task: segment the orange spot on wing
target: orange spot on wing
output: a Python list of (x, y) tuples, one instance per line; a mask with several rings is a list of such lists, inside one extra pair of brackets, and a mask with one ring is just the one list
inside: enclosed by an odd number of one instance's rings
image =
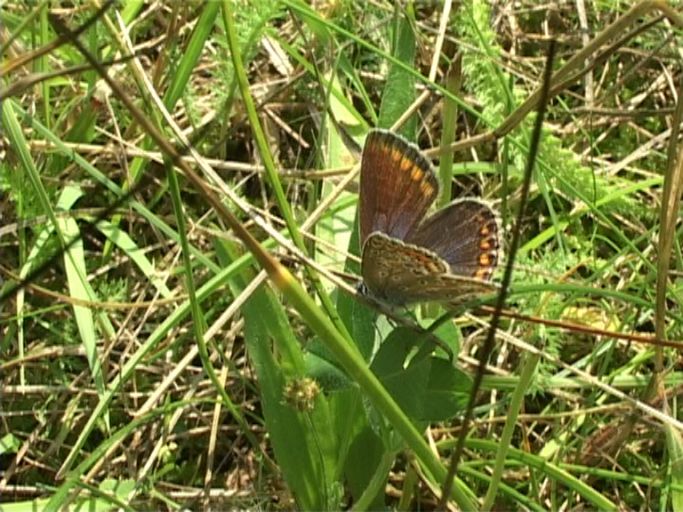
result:
[(480, 268), (475, 272), (474, 277), (483, 280), (487, 280), (490, 274), (490, 270), (485, 268)]
[(393, 161), (397, 164), (402, 160), (403, 154), (398, 149), (394, 148), (391, 151), (391, 157)]
[[(422, 180), (424, 176), (424, 172), (419, 168), (410, 164), (409, 163), (409, 167), (412, 167), (410, 171), (410, 175), (412, 180), (414, 181), (418, 181)], [(408, 168), (407, 168), (403, 170), (408, 170)]]
[(420, 186), (421, 191), (423, 195), (427, 196), (431, 195), (434, 191), (434, 187), (429, 183), (425, 181)]

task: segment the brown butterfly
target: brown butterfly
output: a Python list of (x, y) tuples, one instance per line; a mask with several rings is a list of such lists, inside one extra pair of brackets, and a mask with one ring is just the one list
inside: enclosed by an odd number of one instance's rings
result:
[(360, 186), (360, 232), (362, 252), (361, 272), (365, 289), (374, 298), (393, 304), (406, 304), (425, 301), (458, 302), (474, 295), (489, 293), (497, 289), (490, 279), (498, 262), (499, 246), (497, 217), (491, 207), (479, 200), (471, 198), (457, 200), (427, 217), (427, 211), (438, 194), (438, 182), (430, 162), (418, 148), (397, 134), (383, 130), (373, 130), (367, 136), (362, 156)]

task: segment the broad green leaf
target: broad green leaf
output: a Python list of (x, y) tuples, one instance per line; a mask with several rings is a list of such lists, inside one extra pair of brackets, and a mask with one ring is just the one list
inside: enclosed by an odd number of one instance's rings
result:
[[(338, 474), (334, 432), (331, 428), (328, 407), (324, 395), (319, 395), (312, 403), (312, 410), (300, 411), (286, 402), (284, 392), (289, 381), (305, 378), (303, 371), (303, 358), (282, 308), (273, 298), (270, 292), (262, 288), (255, 293), (243, 307), (245, 322), (245, 338), (251, 359), (258, 376), (263, 412), (275, 456), (300, 509), (311, 510), (337, 509), (340, 505), (339, 484), (333, 478)], [(287, 354), (296, 356), (296, 361), (288, 360)], [(274, 348), (281, 357), (275, 358)], [(290, 346), (285, 349), (281, 348), (284, 343)]]
[[(58, 225), (66, 240), (77, 240), (68, 246), (63, 256), (70, 296), (76, 300), (88, 302), (97, 300), (96, 296), (86, 279), (87, 273), (87, 268), (83, 246), (78, 225), (74, 219), (63, 216), (58, 218)], [(100, 394), (104, 393), (104, 379), (97, 347), (98, 336), (96, 332), (92, 308), (75, 303), (73, 307), (74, 315), (80, 336), (95, 384)], [(63, 189), (58, 202), (59, 210), (68, 211), (83, 193), (78, 187), (68, 186)]]
[(449, 419), (463, 410), (467, 403), (471, 383), (467, 374), (455, 368), (448, 360), (428, 355), (430, 351), (423, 351), (421, 346), (415, 344), (423, 343), (412, 329), (400, 327), (395, 329), (383, 343), (372, 364), (371, 368), (410, 418), (417, 422), (441, 421)]
[[(415, 99), (415, 79), (413, 74), (400, 66), (391, 65), (386, 86), (383, 92), (379, 118), (379, 127), (390, 128), (408, 109)], [(414, 63), (415, 53), (415, 38), (412, 25), (409, 19), (399, 15), (396, 19), (392, 55), (400, 61), (412, 67)], [(414, 115), (399, 129), (400, 133), (410, 140), (414, 140), (418, 118)]]

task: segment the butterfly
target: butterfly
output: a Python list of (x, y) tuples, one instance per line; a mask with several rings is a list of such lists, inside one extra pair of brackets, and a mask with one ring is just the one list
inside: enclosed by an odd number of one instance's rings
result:
[(360, 185), (360, 224), (362, 291), (381, 301), (397, 305), (434, 301), (445, 303), (457, 303), (473, 296), (493, 292), (497, 287), (490, 280), (499, 258), (498, 218), (490, 206), (478, 199), (468, 198), (457, 200), (430, 215), (426, 213), (438, 195), (439, 185), (430, 162), (417, 146), (391, 131), (376, 129), (368, 133), (362, 154)]

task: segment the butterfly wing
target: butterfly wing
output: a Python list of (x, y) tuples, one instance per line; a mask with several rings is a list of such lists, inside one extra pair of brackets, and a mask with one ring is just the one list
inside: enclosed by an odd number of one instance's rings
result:
[(431, 251), (412, 244), (408, 244), (379, 232), (374, 232), (368, 236), (363, 248), (361, 271), (365, 285), (373, 297), (386, 302), (397, 304), (405, 304), (424, 301), (454, 302), (469, 296), (489, 293), (497, 288), (491, 283), (470, 277), (451, 274), (448, 263)]
[(498, 221), (495, 213), (487, 204), (475, 199), (464, 199), (455, 201), (427, 218), (406, 236), (406, 242), (426, 249), (433, 252), (448, 263), (451, 274), (470, 277), (485, 281), (490, 278), (498, 262), (499, 254)]
[(382, 130), (373, 130), (368, 134), (362, 154), (360, 184), (360, 239), (362, 248), (372, 232), (379, 231), (385, 233), (393, 238), (402, 239), (420, 223), (438, 193), (438, 184), (430, 163), (417, 147), (396, 134)]
[(496, 292), (499, 288), (498, 284), (473, 278), (451, 274), (440, 274), (421, 279), (408, 281), (403, 286), (404, 293), (410, 298), (409, 303), (420, 302), (436, 302), (444, 304), (456, 305), (476, 297)]

